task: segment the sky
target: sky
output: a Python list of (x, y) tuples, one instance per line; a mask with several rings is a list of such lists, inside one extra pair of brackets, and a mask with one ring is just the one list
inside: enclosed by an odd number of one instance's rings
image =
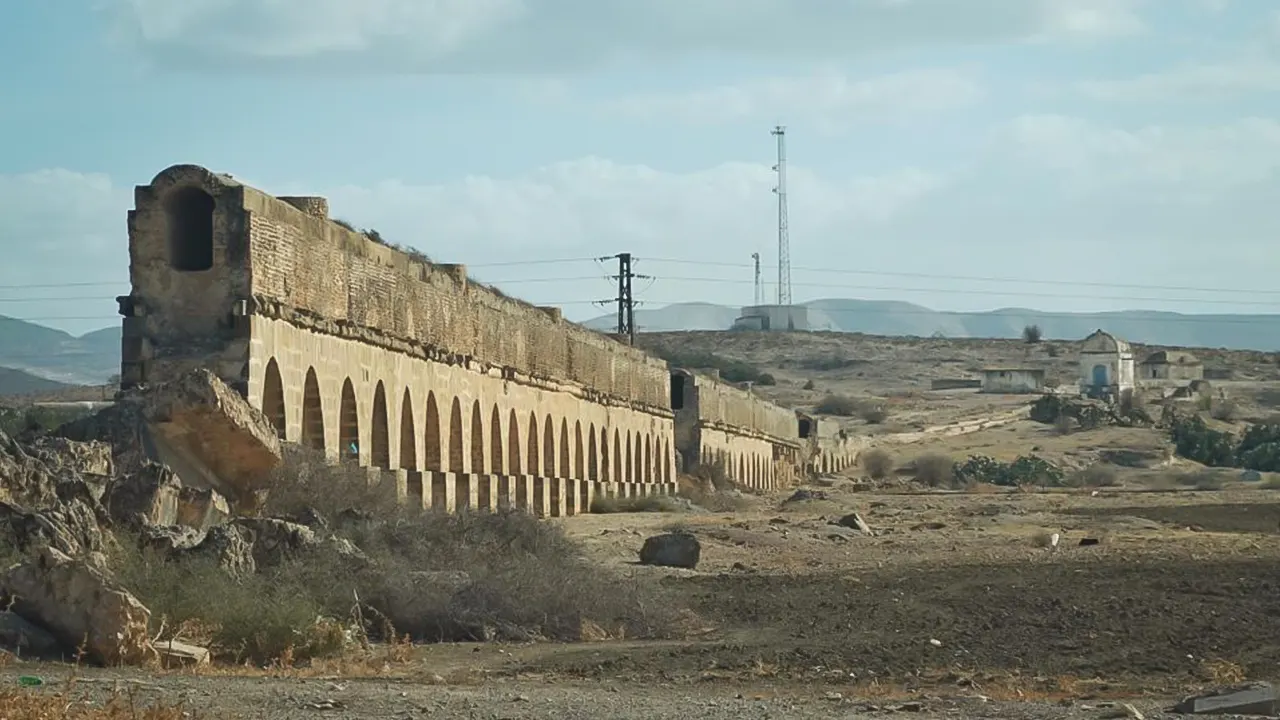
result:
[(1195, 312), (1280, 311), (1280, 210), (1280, 5), (1271, 0), (171, 0), (8, 1), (0, 8), (0, 249), (0, 313), (79, 333), (118, 323), (114, 297), (128, 292), (127, 214), (133, 190), (173, 163), (198, 163), (274, 194), (326, 195), (332, 214), (445, 262), (465, 263), (474, 277), (580, 320), (609, 311), (592, 303), (612, 297), (611, 264), (593, 259), (628, 251), (636, 257), (637, 295), (645, 309), (682, 301), (752, 304), (752, 252), (761, 254), (766, 297), (774, 298), (777, 259), (776, 124), (786, 125), (793, 299), (841, 297), (904, 300), (943, 310), (976, 311), (1004, 307), (1081, 311), (1139, 308)]

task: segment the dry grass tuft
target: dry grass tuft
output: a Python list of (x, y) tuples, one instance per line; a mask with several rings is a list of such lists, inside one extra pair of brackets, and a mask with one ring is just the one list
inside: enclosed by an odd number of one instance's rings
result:
[(952, 485), (955, 479), (954, 470), (954, 461), (948, 456), (938, 453), (927, 453), (916, 458), (913, 463), (916, 480), (931, 487), (947, 487)]
[(888, 451), (881, 449), (870, 449), (861, 456), (861, 463), (864, 469), (871, 478), (877, 480), (885, 479), (894, 467), (894, 458)]
[(595, 496), (592, 500), (589, 512), (599, 514), (634, 513), (666, 513), (681, 512), (687, 509), (674, 499), (667, 496), (617, 497)]
[(6, 720), (191, 720), (202, 716), (185, 709), (181, 704), (145, 703), (138, 698), (136, 687), (123, 691), (115, 690), (103, 701), (93, 701), (87, 693), (76, 693), (74, 680), (70, 680), (62, 688), (55, 691), (43, 690), (8, 689), (0, 690), (0, 716)]

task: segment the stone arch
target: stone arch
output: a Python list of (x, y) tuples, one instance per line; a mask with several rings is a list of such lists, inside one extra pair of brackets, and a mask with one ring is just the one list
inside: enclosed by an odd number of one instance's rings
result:
[(584, 452), (582, 428), (580, 421), (575, 421), (574, 467), (574, 471), (573, 478), (581, 479), (585, 479), (587, 475), (585, 467), (586, 459)]
[(518, 419), (515, 411), (511, 410), (509, 414), (508, 427), (508, 453), (507, 472), (513, 475), (522, 475), (522, 461), (520, 449), (520, 440)]
[(465, 454), (464, 449), (463, 426), (461, 408), (459, 398), (455, 396), (451, 405), (449, 427), (449, 463), (448, 468), (450, 472), (465, 472), (464, 461)]
[(640, 434), (636, 433), (634, 437), (634, 445), (633, 466), (632, 470), (634, 479), (633, 482), (644, 482), (643, 459), (643, 448)]
[(308, 368), (304, 384), (304, 389), (302, 413), (302, 444), (313, 449), (321, 452), (325, 451), (325, 435), (323, 406), (317, 377), (314, 368)]
[(280, 439), (285, 439), (287, 423), (282, 380), (280, 370), (275, 358), (271, 358), (268, 362), (264, 373), (263, 394), (261, 406), (263, 413), (271, 423)]
[(600, 454), (600, 477), (603, 482), (607, 482), (611, 481), (610, 449), (608, 438), (607, 428), (602, 427), (600, 431), (600, 444), (599, 448)]
[(653, 471), (654, 466), (653, 463), (652, 440), (651, 435), (646, 435), (644, 447), (644, 477), (643, 482), (650, 483), (654, 482)]
[(399, 469), (417, 470), (416, 451), (416, 435), (414, 425), (414, 417), (410, 390), (406, 388), (402, 396), (399, 435), (399, 460), (398, 465)]
[(471, 417), (471, 427), (470, 458), (471, 463), (470, 472), (477, 474), (485, 474), (484, 425), (480, 403), (478, 399), (473, 402)]
[(504, 447), (500, 411), (495, 404), (492, 409), (490, 423), (490, 473), (504, 474)]
[(600, 480), (600, 465), (598, 459), (596, 434), (594, 424), (590, 424), (588, 431), (587, 468), (586, 479), (592, 482), (596, 482)]
[(664, 440), (663, 459), (663, 482), (670, 483), (672, 479), (671, 476), (672, 461), (670, 444)]
[(443, 471), (441, 429), (438, 405), (434, 392), (429, 392), (427, 397), (424, 422), (424, 466), (427, 471)]
[(636, 459), (633, 451), (632, 434), (629, 430), (625, 439), (625, 479), (629, 482), (638, 482), (635, 471), (635, 465)]
[(214, 244), (214, 219), (215, 199), (199, 187), (189, 186), (175, 189), (166, 196), (163, 203), (166, 219), (166, 231), (170, 268), (182, 272), (196, 272), (210, 270), (213, 266)]
[(562, 419), (561, 424), (559, 438), (560, 439), (559, 448), (558, 477), (565, 478), (571, 477), (572, 462), (570, 455), (570, 439), (568, 430), (567, 419)]
[(613, 482), (628, 482), (623, 470), (623, 460), (624, 456), (622, 451), (621, 436), (619, 430), (615, 429), (614, 436), (614, 475)]
[(736, 479), (740, 482), (744, 482), (746, 480), (745, 475), (745, 466), (743, 456), (739, 454), (738, 459), (738, 475)]
[(384, 384), (380, 380), (375, 387), (372, 409), (371, 424), (371, 431), (370, 462), (371, 466), (386, 469), (390, 468), (388, 416)]
[(355, 393), (350, 378), (346, 378), (342, 388), (339, 421), (339, 454), (342, 459), (352, 461), (359, 461), (359, 417)]
[(554, 431), (554, 423), (549, 413), (545, 418), (543, 430), (543, 446), (542, 451), (543, 469), (542, 467), (543, 477), (550, 478), (557, 477), (555, 464), (556, 460), (556, 449)]
[(531, 412), (529, 418), (529, 422), (527, 440), (527, 455), (526, 474), (534, 476), (539, 476), (542, 471), (539, 454), (540, 443), (538, 423), (535, 414)]

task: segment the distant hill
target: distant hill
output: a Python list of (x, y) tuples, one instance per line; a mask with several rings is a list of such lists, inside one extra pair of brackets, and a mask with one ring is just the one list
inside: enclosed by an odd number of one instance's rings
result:
[(119, 372), (121, 332), (119, 328), (107, 328), (76, 337), (65, 332), (17, 319), (0, 316), (0, 366), (23, 371), (28, 374), (69, 385), (100, 385)]
[(22, 396), (43, 393), (57, 392), (72, 386), (33, 375), (24, 371), (10, 368), (0, 367), (0, 397)]
[[(1238, 315), (1192, 315), (1155, 311), (1135, 310), (1099, 313), (1058, 313), (1019, 308), (1008, 308), (979, 313), (944, 312), (905, 302), (825, 299), (807, 302), (812, 329), (864, 333), (869, 335), (966, 338), (1019, 338), (1025, 325), (1039, 325), (1046, 339), (1080, 339), (1099, 327), (1129, 341), (1149, 345), (1243, 349), (1280, 351), (1280, 314)], [(663, 332), (728, 329), (739, 313), (739, 309), (704, 303), (686, 303), (636, 311), (636, 324), (641, 332)], [(616, 324), (616, 316), (606, 315), (585, 322), (588, 327), (608, 331)]]

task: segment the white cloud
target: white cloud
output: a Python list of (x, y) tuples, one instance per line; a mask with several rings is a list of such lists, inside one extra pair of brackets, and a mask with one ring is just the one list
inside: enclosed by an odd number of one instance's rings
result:
[(1241, 187), (1273, 181), (1280, 166), (1280, 122), (1265, 118), (1247, 118), (1216, 127), (1170, 127), (1154, 125), (1131, 130), (1101, 126), (1082, 119), (1053, 115), (1028, 115), (1013, 120), (1003, 134), (1023, 161), (1064, 175), (1079, 192), (1110, 193), (1121, 187), (1186, 193), (1183, 197), (1229, 194)]
[(1190, 64), (1159, 72), (1118, 79), (1083, 81), (1077, 84), (1078, 90), (1086, 96), (1097, 100), (1142, 103), (1174, 101), (1198, 103), (1218, 101), (1228, 97), (1258, 93), (1272, 93), (1280, 91), (1280, 64), (1265, 59), (1225, 63), (1205, 64)]
[(1137, 10), (1143, 0), (698, 0), (597, 0), (589, 3), (576, 0), (187, 0), (106, 0), (130, 38), (166, 62), (222, 68), (238, 63), (298, 70), (559, 71), (580, 69), (623, 58), (664, 61), (693, 53), (725, 53), (758, 57), (779, 56), (832, 59), (909, 46), (1003, 42), (1036, 39), (1113, 37), (1142, 29)]
[(694, 124), (706, 125), (775, 116), (784, 110), (789, 118), (806, 117), (833, 129), (849, 123), (895, 119), (907, 114), (936, 112), (970, 105), (983, 98), (984, 90), (975, 72), (942, 68), (908, 71), (856, 80), (836, 71), (828, 70), (805, 76), (761, 78), (703, 90), (632, 95), (605, 105), (605, 112), (649, 120), (681, 120)]

